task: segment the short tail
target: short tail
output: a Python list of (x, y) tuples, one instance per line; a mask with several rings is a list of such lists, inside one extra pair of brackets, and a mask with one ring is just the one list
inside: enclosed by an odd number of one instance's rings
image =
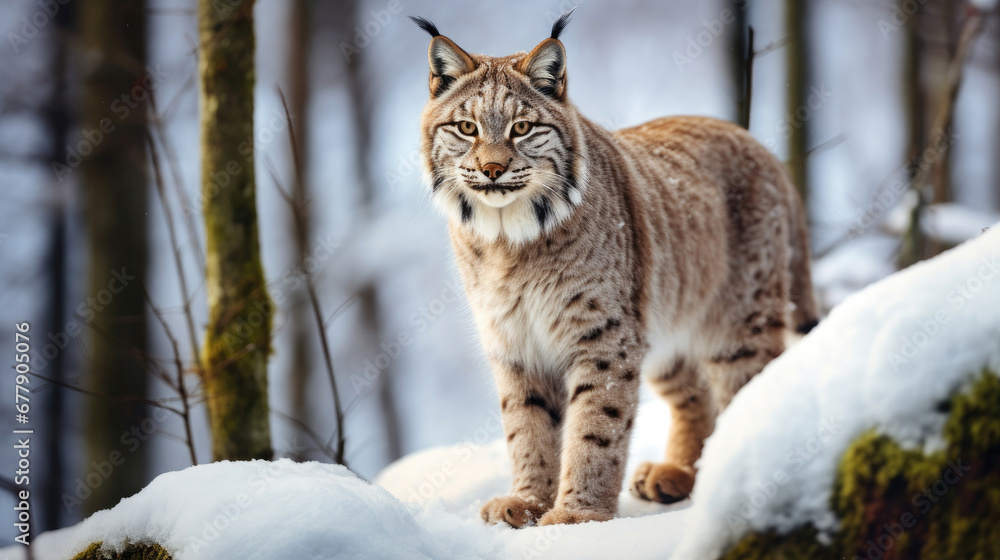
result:
[(790, 263), (791, 282), (790, 287), (790, 300), (795, 306), (792, 316), (794, 329), (801, 334), (806, 334), (818, 324), (819, 316), (818, 307), (811, 277), (811, 259), (809, 233), (805, 210), (796, 189), (792, 187), (790, 195), (792, 199), (790, 206), (794, 212), (791, 220), (790, 235), (791, 256)]

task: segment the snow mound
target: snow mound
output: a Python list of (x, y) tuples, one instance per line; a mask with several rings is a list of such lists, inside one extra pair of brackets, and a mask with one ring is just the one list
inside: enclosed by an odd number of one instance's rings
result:
[[(376, 477), (375, 482), (412, 507), (418, 519), (436, 527), (435, 516), (442, 512), (488, 531), (497, 546), (496, 558), (536, 558), (573, 560), (608, 558), (627, 558), (631, 560), (658, 560), (669, 556), (684, 534), (690, 501), (668, 506), (636, 499), (623, 489), (620, 496), (617, 518), (607, 522), (514, 529), (503, 526), (484, 528), (478, 512), (487, 499), (510, 492), (511, 478), (506, 442), (503, 438), (490, 441), (487, 435), (501, 431), (498, 417), (492, 417), (487, 423), (472, 432), (467, 440), (453, 446), (431, 448), (405, 457), (388, 466)], [(626, 479), (642, 461), (662, 459), (670, 421), (669, 411), (665, 403), (644, 389), (632, 439)]]
[(864, 289), (833, 310), (812, 333), (771, 363), (738, 393), (705, 445), (687, 524), (692, 528), (676, 549), (675, 560), (715, 558), (748, 533), (777, 530), (780, 534), (810, 523), (824, 535), (837, 529), (837, 520), (828, 506), (839, 460), (852, 441), (871, 428), (911, 448), (937, 449), (942, 445), (941, 429), (947, 416), (935, 407), (988, 366), (996, 372), (1000, 357), (1000, 227), (995, 226), (980, 236), (927, 262), (920, 263)]
[(118, 551), (128, 542), (156, 542), (169, 551), (175, 560), (232, 558), (255, 559), (343, 559), (372, 558), (457, 559), (494, 557), (472, 531), (461, 531), (461, 522), (446, 523), (451, 532), (441, 529), (431, 532), (419, 523), (405, 506), (379, 486), (364, 482), (342, 466), (314, 463), (296, 463), (286, 459), (276, 461), (224, 462), (202, 465), (159, 476), (137, 495), (126, 499), (110, 510), (100, 511), (75, 527), (58, 558), (69, 558), (97, 540)]
[[(480, 432), (474, 432), (470, 440), (451, 446), (428, 449), (396, 461), (380, 474), (375, 485), (362, 480), (342, 466), (317, 463), (296, 463), (289, 460), (210, 463), (159, 476), (141, 492), (75, 526), (39, 536), (33, 544), (36, 560), (66, 560), (98, 541), (119, 552), (127, 542), (155, 542), (169, 551), (175, 560), (234, 558), (281, 560), (358, 558), (389, 559), (479, 559), (538, 558), (572, 560), (617, 557), (654, 560), (664, 558), (674, 549), (683, 534), (689, 502), (668, 506), (641, 501), (622, 492), (618, 520), (571, 526), (530, 527), (518, 530), (503, 526), (485, 526), (478, 513), (483, 501), (510, 490), (510, 472), (505, 440), (491, 440), (500, 427), (495, 417)], [(670, 417), (665, 404), (646, 394), (647, 400), (638, 413), (630, 466), (662, 455)], [(0, 550), (0, 559), (25, 559), (23, 546)]]

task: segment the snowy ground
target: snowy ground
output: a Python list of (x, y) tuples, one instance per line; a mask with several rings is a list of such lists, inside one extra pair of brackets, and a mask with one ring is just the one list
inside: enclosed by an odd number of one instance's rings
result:
[[(692, 501), (669, 507), (639, 502), (623, 493), (618, 518), (605, 523), (514, 529), (484, 526), (477, 514), (481, 502), (508, 489), (509, 476), (504, 443), (493, 439), (500, 431), (498, 418), (490, 419), (462, 444), (422, 451), (394, 463), (369, 484), (338, 466), (288, 461), (208, 464), (159, 476), (141, 493), (68, 529), (44, 535), (36, 540), (35, 559), (65, 559), (98, 539), (115, 548), (128, 540), (154, 540), (169, 549), (177, 560), (192, 558), (328, 559), (333, 558), (552, 558), (711, 559), (750, 531), (787, 530), (810, 522), (822, 531), (834, 530), (837, 521), (827, 506), (837, 464), (849, 444), (863, 432), (874, 428), (906, 445), (930, 450), (941, 446), (940, 431), (946, 417), (936, 407), (986, 367), (1000, 368), (1000, 226), (972, 241), (870, 286), (838, 306), (809, 336), (783, 354), (745, 387), (722, 416), (704, 452)], [(645, 398), (637, 424), (629, 465), (660, 456), (668, 420), (664, 404)], [(0, 549), (0, 558), (24, 558), (22, 549)]]
[[(36, 538), (34, 554), (37, 560), (65, 560), (98, 539), (113, 547), (146, 536), (175, 552), (175, 560), (202, 558), (318, 559), (395, 558), (532, 558), (575, 559), (599, 557), (662, 558), (675, 548), (683, 535), (690, 502), (667, 506), (640, 501), (623, 492), (620, 498), (619, 518), (608, 523), (515, 529), (484, 526), (478, 514), (482, 502), (509, 489), (510, 477), (504, 441), (491, 439), (502, 431), (496, 417), (474, 431), (468, 440), (455, 446), (434, 448), (410, 455), (385, 469), (370, 485), (340, 467), (316, 463), (297, 464), (290, 461), (210, 464), (161, 475), (138, 495), (75, 526)], [(662, 455), (669, 418), (666, 406), (646, 393), (638, 415), (629, 472), (642, 460), (655, 460)], [(0, 549), (0, 560), (24, 559), (19, 548)]]

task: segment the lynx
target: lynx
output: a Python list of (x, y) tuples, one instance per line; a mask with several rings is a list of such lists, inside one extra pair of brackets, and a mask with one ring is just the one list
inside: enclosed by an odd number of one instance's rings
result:
[(639, 394), (640, 378), (646, 379), (670, 406), (672, 419), (664, 462), (642, 464), (633, 476), (629, 491), (643, 499), (671, 504), (688, 496), (694, 484), (697, 460), (718, 414), (746, 382), (783, 351), (788, 332), (807, 332), (818, 320), (810, 276), (808, 236), (801, 202), (784, 166), (741, 127), (711, 118), (673, 116), (611, 133), (583, 117), (567, 98), (566, 51), (558, 37), (568, 21), (568, 13), (555, 22), (550, 36), (529, 52), (500, 57), (469, 54), (425, 19), (413, 18), (429, 35), (430, 97), (421, 118), (422, 155), (432, 200), (447, 215), (450, 236), (468, 300), (496, 380), (513, 477), (511, 494), (488, 501), (480, 512), (487, 523), (506, 523), (514, 527), (607, 520), (615, 516)]

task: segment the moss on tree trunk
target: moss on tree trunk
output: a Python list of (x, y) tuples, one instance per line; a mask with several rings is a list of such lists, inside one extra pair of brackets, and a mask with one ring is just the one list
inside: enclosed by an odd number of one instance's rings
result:
[(268, 296), (259, 253), (253, 153), (253, 102), (255, 45), (252, 0), (198, 0), (200, 50), (199, 57), (203, 213), (206, 232), (206, 280), (209, 317), (203, 352), (203, 389), (207, 402), (213, 440), (214, 460), (271, 458), (267, 389), (267, 364), (270, 347), (272, 304)]
[(926, 456), (920, 449), (904, 449), (888, 437), (869, 432), (853, 443), (842, 459), (830, 505), (842, 523), (829, 546), (820, 545), (814, 528), (805, 527), (785, 535), (770, 533), (748, 535), (722, 557), (729, 560), (792, 559), (825, 560), (918, 560), (985, 559), (1000, 558), (1000, 532), (996, 529), (1000, 516), (1000, 376), (986, 371), (970, 390), (955, 396), (944, 408), (952, 410), (943, 434), (948, 444), (944, 450)]

